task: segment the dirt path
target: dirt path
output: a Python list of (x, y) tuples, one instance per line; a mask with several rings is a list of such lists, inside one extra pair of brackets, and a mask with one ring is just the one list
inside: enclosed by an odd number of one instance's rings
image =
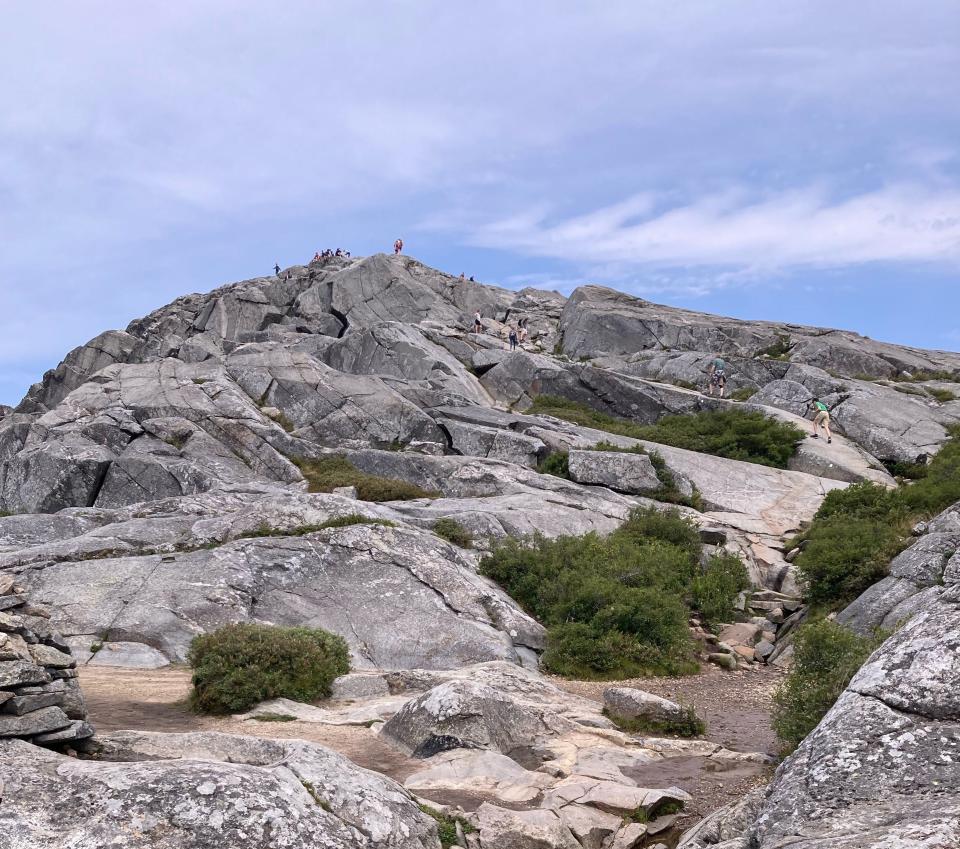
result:
[[(551, 679), (558, 687), (601, 702), (604, 689), (613, 686), (635, 687), (685, 705), (692, 705), (707, 727), (705, 738), (737, 751), (777, 754), (777, 738), (771, 726), (772, 694), (783, 677), (784, 672), (773, 667), (762, 667), (755, 671), (726, 672), (708, 665), (697, 675), (680, 678), (645, 678), (620, 681), (573, 681), (556, 678)], [(642, 772), (631, 773), (631, 777), (643, 786), (661, 787), (674, 784), (692, 794), (694, 802), (688, 806), (682, 824), (689, 825), (716, 809), (740, 798), (751, 789), (768, 781), (772, 768), (750, 763), (733, 763), (724, 768), (713, 762), (691, 757), (673, 759), (655, 764)]]
[(153, 670), (81, 667), (79, 674), (91, 721), (99, 733), (121, 730), (136, 730), (174, 732), (213, 731), (270, 738), (295, 738), (316, 742), (343, 754), (362, 767), (380, 772), (400, 782), (422, 765), (385, 743), (368, 728), (360, 726), (333, 726), (297, 721), (278, 722), (240, 721), (229, 716), (211, 717), (194, 714), (185, 705), (190, 686), (190, 673), (186, 668), (170, 667)]
[[(422, 765), (387, 744), (368, 728), (353, 726), (331, 726), (297, 721), (281, 722), (241, 721), (228, 717), (209, 717), (192, 714), (185, 705), (190, 683), (190, 671), (179, 666), (152, 670), (80, 667), (80, 678), (92, 722), (100, 733), (129, 729), (166, 732), (215, 731), (272, 738), (296, 738), (314, 741), (342, 753), (361, 766), (384, 774), (401, 782)], [(698, 675), (682, 678), (651, 678), (614, 682), (594, 682), (551, 679), (558, 687), (601, 702), (603, 690), (611, 686), (633, 686), (693, 707), (707, 724), (706, 738), (736, 751), (776, 753), (776, 739), (770, 725), (771, 694), (783, 675), (778, 669), (764, 668), (759, 671), (730, 673), (708, 666)], [(732, 762), (727, 766), (696, 757), (680, 757), (654, 764), (630, 776), (643, 786), (658, 787), (678, 786), (692, 794), (694, 801), (683, 820), (687, 825), (767, 780), (769, 769), (757, 764)]]

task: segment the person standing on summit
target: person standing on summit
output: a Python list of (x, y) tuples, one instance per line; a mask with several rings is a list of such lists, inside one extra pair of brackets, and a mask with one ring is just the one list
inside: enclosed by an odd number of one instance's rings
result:
[(281, 268), (277, 262), (275, 265), (275, 273), (278, 277), (279, 276)]
[(394, 249), (395, 255), (399, 255), (403, 249), (403, 241), (400, 237), (394, 241)]

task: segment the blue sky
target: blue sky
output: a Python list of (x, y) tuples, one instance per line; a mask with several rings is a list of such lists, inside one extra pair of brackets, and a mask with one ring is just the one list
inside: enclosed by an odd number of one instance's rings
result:
[(898, 2), (726, 0), (722, 2), (454, 2), (450, 0), (257, 3), (213, 0), (166, 4), (0, 1), (6, 37), (0, 63), (0, 401), (11, 403), (72, 347), (182, 295), (304, 261), (318, 248), (342, 246), (360, 254), (386, 249), (401, 234), (411, 255), (445, 270), (508, 286), (536, 285), (568, 291), (584, 282), (600, 282), (661, 302), (750, 318), (772, 318), (861, 330), (870, 336), (926, 347), (960, 350), (960, 7), (953, 1)]

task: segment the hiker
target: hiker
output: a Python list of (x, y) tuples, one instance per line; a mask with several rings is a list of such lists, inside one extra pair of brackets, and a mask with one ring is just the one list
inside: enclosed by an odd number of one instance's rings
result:
[(482, 322), (482, 316), (479, 310), (475, 312), (474, 319), (474, 325), (473, 332), (478, 335), (482, 333), (483, 329)]
[(469, 278), (470, 283), (471, 282), (475, 282), (475, 279), (473, 275), (472, 274)]
[(317, 262), (321, 260), (321, 256), (320, 251), (316, 252), (312, 261)]
[(402, 251), (403, 247), (403, 241), (400, 237), (394, 241), (394, 249), (395, 255), (399, 255)]
[(279, 265), (277, 262), (275, 265), (275, 275), (279, 276), (281, 270)]
[(509, 327), (509, 343), (511, 352), (517, 350), (518, 338), (518, 333), (516, 328), (511, 324)]
[(460, 280), (463, 281), (465, 280), (465, 273), (463, 272), (462, 271), (459, 277)]
[(819, 399), (815, 397), (812, 401), (812, 406), (815, 412), (813, 423), (814, 431), (811, 438), (819, 438), (818, 430), (821, 425), (826, 435), (828, 444), (832, 442), (832, 436), (830, 428), (830, 413), (828, 407)]
[(521, 343), (525, 342), (527, 337), (527, 318), (522, 318), (518, 321), (517, 328), (518, 342)]
[(343, 253), (341, 249), (341, 248), (338, 247), (335, 252), (334, 256), (337, 257), (342, 257)]
[(718, 355), (709, 366), (708, 372), (710, 376), (709, 393), (711, 397), (714, 395), (714, 388), (719, 388), (719, 398), (723, 397), (726, 382), (725, 371), (725, 361)]

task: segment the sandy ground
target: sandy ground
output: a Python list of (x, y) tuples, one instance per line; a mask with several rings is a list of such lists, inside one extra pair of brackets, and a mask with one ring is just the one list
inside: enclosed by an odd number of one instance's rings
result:
[[(128, 729), (175, 732), (208, 730), (273, 738), (299, 738), (316, 742), (342, 753), (361, 766), (381, 772), (401, 782), (419, 768), (420, 764), (386, 743), (367, 727), (330, 726), (297, 721), (281, 722), (242, 721), (229, 717), (205, 717), (191, 713), (185, 705), (190, 683), (189, 670), (179, 667), (145, 670), (99, 667), (80, 667), (80, 678), (92, 722), (100, 733)], [(595, 682), (552, 679), (560, 688), (600, 701), (606, 686), (634, 686), (694, 707), (707, 724), (706, 738), (738, 751), (776, 752), (776, 739), (770, 725), (770, 696), (783, 674), (776, 669), (731, 673), (707, 666), (699, 675), (682, 678), (651, 678), (617, 682)], [(724, 770), (699, 758), (674, 758), (631, 776), (642, 785), (653, 787), (679, 786), (694, 796), (683, 820), (687, 825), (768, 780), (769, 769), (753, 764), (735, 764)], [(464, 800), (465, 807), (475, 807), (481, 800)], [(437, 799), (453, 804), (459, 800)]]

